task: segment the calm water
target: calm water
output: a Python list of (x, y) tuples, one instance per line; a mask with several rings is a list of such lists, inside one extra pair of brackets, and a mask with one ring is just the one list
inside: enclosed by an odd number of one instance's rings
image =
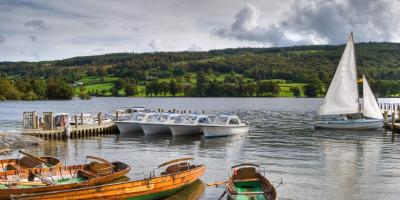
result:
[(274, 182), (284, 181), (284, 185), (277, 188), (281, 199), (400, 199), (400, 138), (382, 130), (368, 131), (336, 131), (314, 130), (311, 124), (322, 99), (252, 98), (95, 98), (89, 101), (74, 100), (70, 101), (0, 102), (0, 130), (18, 129), (21, 125), (22, 111), (54, 111), (74, 113), (106, 111), (123, 106), (145, 106), (152, 109), (163, 108), (167, 110), (172, 108), (213, 112), (232, 112), (238, 114), (242, 119), (252, 122), (250, 134), (222, 138), (204, 139), (200, 137), (174, 137), (170, 136), (146, 137), (141, 134), (134, 133), (90, 139), (62, 141), (46, 141), (44, 145), (28, 151), (38, 154), (55, 155), (70, 164), (85, 162), (85, 155), (96, 155), (112, 160), (119, 160), (134, 166), (130, 176), (137, 179), (149, 174), (142, 169), (150, 169), (165, 161), (179, 157), (191, 156), (196, 158), (197, 162), (206, 164), (207, 171), (200, 181), (170, 199), (217, 199), (223, 192), (224, 188), (207, 187), (203, 184), (226, 180), (229, 166), (244, 162), (256, 162), (265, 168), (267, 177)]

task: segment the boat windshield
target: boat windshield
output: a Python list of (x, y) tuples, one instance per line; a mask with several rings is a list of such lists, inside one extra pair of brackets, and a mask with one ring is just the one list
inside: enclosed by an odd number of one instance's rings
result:
[(146, 114), (142, 113), (137, 113), (139, 114), (136, 114), (132, 116), (132, 120), (137, 121), (141, 121), (145, 118)]

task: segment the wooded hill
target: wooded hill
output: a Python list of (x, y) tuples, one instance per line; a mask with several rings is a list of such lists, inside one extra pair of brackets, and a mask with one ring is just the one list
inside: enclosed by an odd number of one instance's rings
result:
[[(313, 96), (323, 94), (333, 75), (345, 45), (313, 45), (276, 48), (240, 48), (216, 50), (212, 50), (205, 52), (167, 52), (145, 53), (117, 53), (102, 55), (77, 57), (61, 60), (37, 62), (0, 62), (0, 74), (10, 80), (17, 80), (29, 78), (47, 80), (54, 77), (71, 84), (78, 82), (84, 82), (78, 93), (87, 93), (91, 95), (124, 95), (157, 96), (162, 95), (173, 96), (177, 95), (181, 96), (292, 96), (287, 94), (289, 93), (297, 96), (294, 91), (300, 89), (300, 95)], [(359, 78), (363, 72), (370, 81), (373, 89), (380, 96), (397, 96), (400, 92), (400, 44), (384, 42), (380, 43), (370, 42), (372, 43), (356, 43), (357, 62)], [(91, 84), (101, 84), (108, 87), (90, 87)], [(282, 90), (285, 85), (293, 84)], [(283, 91), (287, 95), (280, 95)], [(213, 88), (209, 88), (211, 84)]]

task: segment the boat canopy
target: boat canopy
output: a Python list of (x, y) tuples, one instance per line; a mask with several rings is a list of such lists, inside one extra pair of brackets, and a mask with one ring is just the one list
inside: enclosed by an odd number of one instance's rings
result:
[(363, 116), (371, 118), (379, 119), (383, 119), (383, 117), (375, 97), (369, 85), (365, 76), (363, 74)]
[(334, 76), (319, 112), (319, 115), (331, 115), (360, 113), (359, 97), (357, 83), (357, 79), (356, 66), (354, 45), (353, 36), (352, 32), (349, 36), (345, 49), (343, 53), (337, 69)]

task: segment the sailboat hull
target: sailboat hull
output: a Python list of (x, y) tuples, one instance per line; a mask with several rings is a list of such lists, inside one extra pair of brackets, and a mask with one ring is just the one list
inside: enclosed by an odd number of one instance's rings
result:
[(384, 124), (383, 120), (375, 119), (359, 119), (355, 120), (351, 120), (333, 121), (315, 121), (314, 126), (315, 128), (336, 129), (360, 130), (373, 129), (377, 129), (382, 128)]

